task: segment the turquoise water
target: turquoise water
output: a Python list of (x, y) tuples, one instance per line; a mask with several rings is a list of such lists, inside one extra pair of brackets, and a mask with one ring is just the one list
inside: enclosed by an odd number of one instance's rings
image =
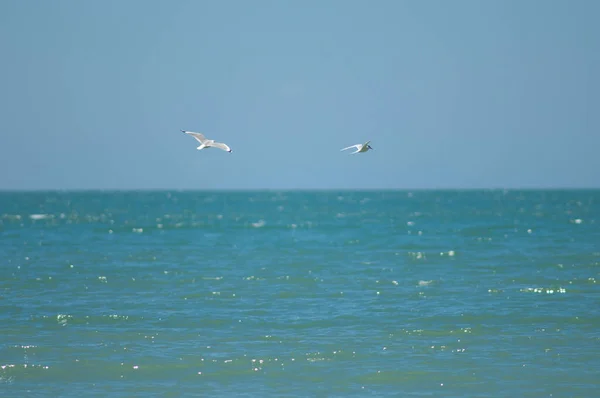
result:
[(62, 192), (0, 193), (0, 393), (2, 397), (157, 396), (387, 396), (486, 397), (596, 397), (600, 386), (600, 191), (496, 191), (244, 192)]

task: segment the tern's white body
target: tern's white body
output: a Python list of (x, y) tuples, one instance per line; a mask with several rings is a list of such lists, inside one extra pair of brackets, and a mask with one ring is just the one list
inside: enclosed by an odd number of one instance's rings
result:
[(216, 142), (211, 139), (207, 139), (203, 134), (189, 131), (181, 130), (183, 132), (191, 136), (197, 140), (201, 145), (197, 147), (197, 150), (201, 150), (207, 148), (214, 147), (231, 153), (232, 151), (229, 146), (223, 143)]
[(358, 144), (354, 145), (341, 149), (341, 151), (344, 151), (352, 148), (356, 148), (356, 151), (351, 153), (352, 154), (368, 152), (366, 151), (374, 149), (369, 145), (370, 141), (365, 142), (367, 143), (362, 144)]

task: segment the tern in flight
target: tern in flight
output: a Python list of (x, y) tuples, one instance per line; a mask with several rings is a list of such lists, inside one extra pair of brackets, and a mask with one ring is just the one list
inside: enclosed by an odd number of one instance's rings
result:
[(341, 149), (341, 151), (344, 151), (352, 148), (356, 148), (356, 151), (351, 153), (352, 154), (361, 153), (366, 152), (371, 149), (372, 150), (373, 148), (369, 145), (370, 141), (365, 142), (367, 143), (362, 144), (358, 144), (350, 146), (346, 148)]
[(223, 143), (216, 142), (211, 139), (207, 139), (203, 134), (189, 131), (181, 130), (183, 132), (191, 136), (197, 140), (201, 145), (197, 147), (197, 150), (201, 150), (207, 148), (214, 147), (231, 153), (232, 151), (229, 146)]

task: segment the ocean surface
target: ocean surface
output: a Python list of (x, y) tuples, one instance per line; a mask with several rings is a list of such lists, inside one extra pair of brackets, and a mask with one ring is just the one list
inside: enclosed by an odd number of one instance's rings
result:
[(0, 192), (0, 397), (4, 397), (299, 396), (564, 397), (599, 397), (600, 389), (600, 190), (544, 191), (484, 190), (480, 191), (198, 192), (189, 191), (81, 192)]

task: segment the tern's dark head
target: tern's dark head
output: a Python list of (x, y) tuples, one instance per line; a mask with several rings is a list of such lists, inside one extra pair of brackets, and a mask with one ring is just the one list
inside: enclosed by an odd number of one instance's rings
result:
[(374, 149), (369, 145), (367, 145), (368, 149), (372, 149), (370, 150)]

